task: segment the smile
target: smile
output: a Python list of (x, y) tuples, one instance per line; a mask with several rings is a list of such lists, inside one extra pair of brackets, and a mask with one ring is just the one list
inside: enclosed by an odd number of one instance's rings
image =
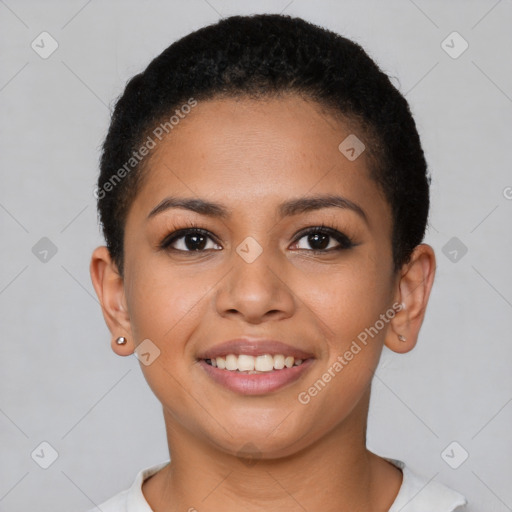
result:
[(314, 362), (314, 358), (298, 359), (282, 354), (253, 356), (244, 354), (229, 354), (224, 357), (218, 357), (214, 359), (199, 359), (199, 365), (214, 382), (229, 390), (242, 395), (263, 395), (280, 390), (299, 380), (308, 370)]
[(302, 359), (296, 359), (292, 356), (286, 356), (282, 354), (274, 354), (276, 355), (267, 354), (256, 356), (245, 354), (235, 355), (237, 354), (229, 354), (224, 357), (205, 359), (206, 363), (223, 370), (243, 372), (250, 374), (255, 374), (277, 370), (282, 370), (285, 368), (290, 368), (301, 365), (303, 361)]

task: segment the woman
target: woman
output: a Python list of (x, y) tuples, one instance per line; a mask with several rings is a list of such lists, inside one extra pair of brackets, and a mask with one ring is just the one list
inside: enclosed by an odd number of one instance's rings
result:
[(96, 197), (106, 245), (95, 249), (89, 270), (112, 338), (112, 349), (121, 356), (136, 354), (147, 382), (162, 405), (171, 460), (139, 471), (132, 487), (99, 506), (103, 512), (274, 510), (407, 512), (459, 510), (467, 501), (460, 493), (411, 471), (403, 461), (377, 456), (366, 448), (366, 429), (372, 379), (384, 345), (401, 354), (415, 347), (434, 279), (435, 257), (432, 247), (423, 243), (429, 208), (429, 177), (417, 130), (406, 101), (358, 44), (298, 18), (277, 15), (234, 16), (185, 36), (156, 57), (142, 73), (131, 79), (116, 106), (104, 145)]

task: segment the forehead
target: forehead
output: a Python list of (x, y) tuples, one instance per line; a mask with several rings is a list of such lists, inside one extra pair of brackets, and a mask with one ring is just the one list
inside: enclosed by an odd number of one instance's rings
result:
[(135, 215), (147, 216), (151, 209), (168, 195), (204, 198), (224, 204), (240, 216), (253, 216), (276, 209), (279, 204), (287, 199), (327, 193), (341, 195), (358, 204), (365, 210), (372, 228), (390, 235), (390, 208), (376, 184), (369, 176), (369, 160), (366, 150), (353, 160), (354, 152), (346, 152), (347, 145), (360, 152), (357, 140), (369, 147), (358, 127), (337, 120), (326, 112), (316, 103), (292, 95), (262, 100), (242, 98), (216, 99), (201, 102), (160, 140), (155, 139), (156, 145), (146, 166), (144, 180), (131, 211)]

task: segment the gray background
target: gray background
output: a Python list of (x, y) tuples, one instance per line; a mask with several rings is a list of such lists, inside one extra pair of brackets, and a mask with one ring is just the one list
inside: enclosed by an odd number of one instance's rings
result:
[[(137, 358), (115, 356), (88, 273), (91, 251), (103, 242), (98, 229), (93, 192), (98, 169), (99, 148), (108, 127), (110, 109), (128, 80), (174, 40), (223, 16), (240, 13), (275, 12), (298, 15), (359, 41), (407, 97), (416, 119), (433, 178), (431, 224), (426, 240), (437, 251), (438, 271), (418, 346), (403, 356), (385, 349), (374, 383), (367, 446), (380, 455), (403, 459), (412, 469), (461, 491), (470, 500), (469, 512), (512, 511), (512, 417), (511, 336), (512, 321), (511, 224), (512, 205), (511, 142), (512, 76), (510, 66), (512, 1), (450, 1), (250, 1), (197, 0), (178, 2), (76, 1), (48, 2), (0, 0), (1, 75), (0, 225), (1, 229), (0, 303), (1, 357), (0, 431), (1, 435), (0, 510), (12, 512), (31, 510), (59, 512), (88, 509), (130, 485), (139, 469), (168, 459), (161, 407), (142, 377)], [(43, 30), (49, 32), (60, 46), (49, 58), (43, 59), (30, 46)], [(469, 43), (469, 48), (456, 59), (447, 54), (440, 43), (455, 30)], [(446, 463), (445, 448), (454, 441), (458, 443), (450, 459), (459, 464), (463, 448), (470, 456), (455, 470)], [(46, 470), (39, 466), (51, 452), (41, 442), (47, 441), (59, 456)], [(51, 240), (58, 252), (45, 254), (44, 236)]]

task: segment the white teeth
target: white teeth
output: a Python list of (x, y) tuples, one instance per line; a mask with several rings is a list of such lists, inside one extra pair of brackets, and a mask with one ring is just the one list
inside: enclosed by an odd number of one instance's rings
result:
[(249, 355), (243, 355), (243, 354), (238, 356), (237, 367), (238, 371), (251, 371), (255, 369), (255, 364), (254, 357)]
[(279, 370), (284, 368), (285, 364), (284, 365), (285, 357), (284, 355), (275, 355), (274, 358), (274, 369)]
[(225, 370), (232, 371), (248, 372), (250, 374), (273, 371), (300, 365), (304, 359), (296, 359), (292, 356), (286, 356), (282, 354), (277, 354), (273, 356), (269, 354), (260, 355), (255, 357), (250, 355), (243, 354), (239, 355), (233, 354), (229, 354), (224, 357), (219, 357), (209, 360), (212, 366)]
[(237, 370), (238, 368), (238, 363), (237, 358), (234, 354), (230, 354), (226, 356), (225, 363), (225, 369), (230, 370)]
[(272, 355), (267, 354), (265, 355), (261, 355), (256, 357), (255, 360), (255, 370), (265, 372), (271, 371), (273, 370), (274, 360)]

